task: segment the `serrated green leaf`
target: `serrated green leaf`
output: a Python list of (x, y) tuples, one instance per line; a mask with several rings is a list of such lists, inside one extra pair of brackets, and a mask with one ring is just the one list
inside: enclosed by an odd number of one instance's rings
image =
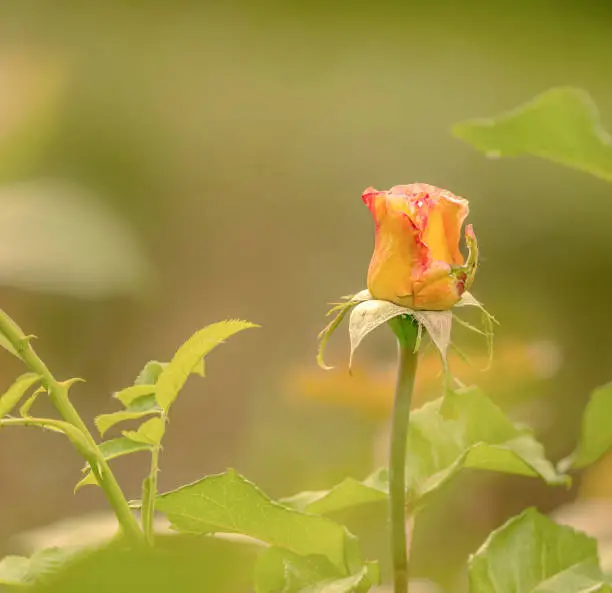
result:
[(612, 382), (595, 390), (592, 394), (583, 414), (581, 434), (577, 447), (573, 453), (559, 464), (560, 469), (565, 470), (570, 468), (579, 469), (595, 462), (612, 447), (612, 424), (609, 420), (612, 416)]
[(135, 431), (122, 431), (124, 436), (133, 441), (144, 444), (153, 445), (159, 445), (164, 434), (165, 430), (165, 423), (163, 419), (159, 417), (155, 417), (145, 422)]
[(533, 509), (529, 509), (493, 532), (478, 551), (470, 558), (469, 569), (470, 593), (598, 593), (608, 592), (598, 565), (596, 540), (569, 527), (558, 525)]
[(350, 477), (344, 480), (330, 490), (316, 491), (306, 491), (284, 499), (280, 502), (300, 511), (319, 514), (327, 514), (347, 508), (375, 502), (385, 501), (388, 497), (388, 468), (381, 468), (364, 480), (360, 481)]
[(167, 411), (178, 395), (190, 374), (198, 367), (199, 361), (205, 357), (210, 351), (230, 337), (240, 331), (258, 326), (249, 322), (238, 320), (229, 320), (212, 324), (197, 332), (182, 345), (168, 364), (163, 368), (156, 385), (156, 397), (160, 406)]
[(218, 532), (241, 533), (301, 556), (320, 555), (328, 559), (342, 575), (351, 574), (347, 566), (348, 546), (348, 534), (345, 528), (321, 516), (300, 513), (271, 500), (253, 484), (232, 470), (222, 474), (206, 477), (194, 483), (158, 496), (156, 500), (156, 508), (167, 516), (174, 528), (182, 532), (200, 534)]
[(154, 413), (158, 413), (158, 411), (154, 409), (148, 409), (150, 410), (136, 411), (124, 410), (100, 415), (95, 418), (94, 422), (101, 436), (102, 436), (112, 427), (118, 423), (129, 420), (139, 419)]
[(459, 123), (453, 127), (454, 135), (491, 156), (513, 156), (529, 154), (590, 173), (612, 183), (612, 141), (608, 133), (603, 128), (599, 114), (590, 96), (580, 89), (564, 87), (552, 89), (511, 111), (496, 118), (481, 118)]
[(154, 360), (147, 362), (135, 381), (135, 385), (155, 385), (159, 377), (167, 363), (164, 363)]
[(49, 576), (55, 573), (79, 554), (80, 550), (73, 548), (48, 548), (34, 553), (31, 557), (13, 556), (7, 556), (0, 560), (0, 584), (18, 586), (31, 585), (37, 583), (44, 583)]
[(30, 387), (40, 380), (40, 376), (34, 373), (25, 373), (18, 378), (0, 398), (0, 418), (2, 418), (11, 412)]
[(135, 399), (150, 395), (154, 395), (156, 386), (147, 384), (139, 384), (137, 385), (133, 385), (113, 394), (113, 397), (119, 400), (126, 408), (130, 406)]

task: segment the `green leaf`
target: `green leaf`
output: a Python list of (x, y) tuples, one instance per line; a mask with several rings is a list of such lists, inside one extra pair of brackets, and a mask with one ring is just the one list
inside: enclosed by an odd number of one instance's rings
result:
[(157, 416), (145, 422), (135, 431), (123, 431), (123, 435), (129, 439), (136, 442), (148, 445), (159, 445), (164, 434), (165, 430), (165, 421)]
[(344, 576), (331, 564), (329, 560), (321, 556), (301, 556), (273, 546), (264, 550), (258, 557), (254, 572), (254, 585), (255, 593), (305, 593), (346, 593), (368, 591), (372, 585), (380, 584), (380, 571), (377, 562), (368, 562), (349, 576)]
[(155, 360), (147, 362), (135, 381), (135, 385), (154, 385), (157, 383), (158, 379), (167, 363), (162, 363)]
[(162, 411), (158, 404), (154, 393), (139, 397), (133, 400), (127, 408), (127, 411), (134, 412), (160, 412)]
[(546, 459), (543, 447), (525, 427), (513, 424), (495, 404), (476, 388), (469, 388), (449, 393), (446, 398), (427, 404), (413, 414), (409, 430), (407, 464), (407, 486), (413, 503), (425, 504), (423, 499), (442, 486), (463, 468), (481, 469), (541, 478), (551, 485), (569, 485), (570, 479), (556, 471), (552, 463)]
[(21, 357), (8, 338), (0, 331), (0, 348), (2, 348), (18, 358), (22, 358)]
[(135, 399), (150, 395), (154, 395), (155, 391), (155, 385), (139, 384), (137, 385), (133, 385), (113, 394), (113, 397), (119, 400), (126, 408), (130, 406)]
[[(142, 451), (150, 451), (153, 444), (146, 442), (138, 442), (125, 436), (106, 441), (100, 444), (99, 448), (105, 460), (109, 460), (132, 453)], [(75, 485), (74, 492), (78, 491), (82, 487), (88, 485), (98, 485), (97, 481), (94, 475), (91, 471), (89, 464), (87, 464), (82, 468), (86, 475)]]
[(319, 514), (327, 514), (347, 508), (375, 502), (385, 501), (388, 496), (388, 468), (381, 468), (364, 480), (360, 481), (350, 477), (344, 480), (330, 490), (316, 491), (306, 491), (282, 500), (282, 503), (303, 512)]
[[(551, 485), (570, 485), (569, 477), (556, 471), (552, 463), (546, 459), (543, 447), (525, 427), (513, 424), (498, 407), (475, 387), (451, 393), (446, 397), (429, 403), (412, 413), (407, 446), (407, 487), (409, 500), (414, 512), (419, 511), (433, 493), (443, 486), (463, 468), (472, 468), (541, 478)], [(330, 490), (304, 492), (283, 500), (283, 503), (305, 512), (325, 514), (368, 503), (385, 500), (388, 492), (388, 475), (385, 469), (379, 469), (363, 481), (348, 478)]]
[(260, 554), (255, 565), (254, 576), (254, 585), (255, 593), (292, 593), (312, 584), (322, 581), (341, 577), (342, 573), (326, 558), (322, 556), (301, 556), (277, 547), (269, 547)]
[(158, 410), (152, 409), (148, 409), (150, 410), (138, 411), (124, 410), (97, 416), (94, 421), (97, 428), (101, 435), (102, 436), (112, 427), (118, 423), (129, 420), (139, 419), (154, 413), (158, 413)]
[(67, 422), (55, 419), (27, 417), (23, 418), (10, 418), (0, 419), (0, 426), (33, 426), (64, 434), (66, 435), (78, 451), (82, 454), (85, 459), (90, 460), (96, 457), (96, 453), (86, 436), (82, 431), (73, 425)]
[(158, 496), (156, 500), (156, 508), (167, 516), (174, 528), (182, 532), (200, 534), (219, 532), (241, 533), (301, 556), (320, 555), (328, 559), (342, 575), (350, 574), (348, 564), (354, 564), (354, 559), (348, 559), (349, 553), (353, 553), (347, 531), (341, 526), (324, 517), (297, 512), (271, 500), (253, 484), (231, 469), (222, 474), (206, 477), (194, 483)]
[(470, 593), (609, 593), (609, 589), (604, 583), (598, 564), (596, 540), (571, 528), (558, 525), (533, 509), (529, 509), (493, 532), (469, 562)]
[(7, 585), (21, 586), (44, 582), (48, 576), (55, 573), (59, 570), (67, 563), (75, 558), (81, 552), (75, 548), (48, 548), (34, 553), (31, 557), (13, 556), (7, 556), (0, 561), (0, 584)]
[(356, 574), (340, 579), (332, 579), (320, 582), (304, 588), (300, 589), (300, 593), (364, 593), (368, 591), (372, 584), (369, 578), (369, 572), (366, 566)]
[(580, 440), (574, 452), (559, 463), (559, 468), (565, 471), (570, 468), (579, 469), (595, 462), (612, 447), (612, 424), (610, 420), (612, 416), (612, 382), (595, 390), (591, 396), (582, 418), (582, 427)]
[(106, 460), (114, 459), (121, 456), (140, 451), (151, 450), (151, 445), (147, 443), (139, 442), (134, 441), (126, 437), (120, 437), (103, 442), (99, 445), (99, 449)]
[[(150, 451), (152, 447), (151, 443), (137, 442), (125, 437), (120, 437), (103, 442), (98, 446), (105, 460), (109, 460), (132, 453), (142, 451)], [(82, 487), (86, 485), (97, 485), (97, 481), (91, 471), (88, 463), (81, 470), (86, 473), (83, 479), (79, 481), (75, 487), (75, 492)]]
[(0, 398), (0, 418), (2, 418), (8, 414), (10, 414), (16, 405), (17, 405), (28, 389), (40, 380), (40, 376), (34, 373), (25, 373), (16, 380)]
[(252, 591), (251, 583), (253, 567), (261, 547), (249, 543), (221, 540), (220, 538), (157, 534), (154, 547), (146, 546), (127, 547), (123, 538), (97, 549), (88, 551), (57, 574), (44, 587), (33, 589), (39, 593), (114, 593), (234, 593)]
[(581, 89), (562, 87), (549, 90), (515, 109), (496, 118), (476, 119), (460, 123), (453, 127), (453, 134), (491, 156), (513, 156), (529, 154), (593, 174), (607, 181), (612, 181), (612, 141), (609, 135), (603, 128), (599, 114), (590, 96)]
[(199, 361), (205, 357), (209, 352), (228, 338), (236, 333), (249, 328), (258, 327), (257, 325), (242, 320), (229, 320), (212, 324), (197, 332), (182, 345), (168, 364), (164, 368), (159, 376), (156, 387), (156, 397), (160, 406), (167, 411), (178, 395), (188, 377), (195, 369), (199, 369)]

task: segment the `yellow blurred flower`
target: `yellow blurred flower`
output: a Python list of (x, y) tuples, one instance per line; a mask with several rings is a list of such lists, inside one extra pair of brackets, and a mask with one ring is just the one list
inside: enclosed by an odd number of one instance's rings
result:
[[(355, 369), (351, 376), (344, 370), (335, 369), (326, 373), (320, 373), (316, 367), (298, 367), (291, 370), (283, 379), (283, 391), (295, 401), (314, 401), (329, 405), (342, 406), (360, 411), (369, 416), (383, 420), (391, 414), (396, 368), (392, 365), (381, 368), (363, 367)], [(493, 391), (496, 385), (519, 385), (554, 375), (560, 364), (560, 354), (554, 344), (544, 341), (528, 344), (521, 342), (500, 342), (496, 344), (494, 361), (488, 372), (481, 372), (489, 363), (488, 355), (483, 352), (467, 353), (469, 365), (457, 355), (451, 352), (448, 357), (453, 376), (466, 385), (477, 383), (485, 392)], [(440, 396), (442, 385), (442, 371), (439, 355), (432, 351), (421, 356), (416, 378), (414, 406), (418, 407), (427, 401)]]

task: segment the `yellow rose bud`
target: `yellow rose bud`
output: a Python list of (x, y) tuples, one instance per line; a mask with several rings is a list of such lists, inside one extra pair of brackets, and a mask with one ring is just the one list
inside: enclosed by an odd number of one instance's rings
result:
[(473, 279), (477, 263), (477, 252), (476, 239), (470, 224), (465, 229), (466, 241), (471, 252), (466, 263), (459, 249), (459, 243), (462, 225), (469, 212), (468, 202), (446, 190), (422, 183), (394, 186), (388, 191), (378, 191), (369, 187), (361, 197), (372, 214), (375, 224), (375, 248), (368, 271), (367, 286), (374, 299), (390, 301), (414, 310), (446, 310), (456, 304)]

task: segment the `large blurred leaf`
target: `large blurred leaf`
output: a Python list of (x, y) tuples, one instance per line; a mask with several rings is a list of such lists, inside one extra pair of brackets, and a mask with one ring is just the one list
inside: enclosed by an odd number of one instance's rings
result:
[(283, 506), (271, 500), (253, 484), (231, 469), (225, 473), (206, 477), (194, 483), (158, 496), (156, 500), (156, 508), (167, 516), (174, 528), (182, 532), (200, 534), (218, 532), (241, 533), (301, 556), (322, 555), (344, 576), (350, 574), (353, 561), (354, 545), (345, 528), (323, 517), (301, 513)]
[(64, 564), (73, 559), (80, 551), (75, 548), (49, 548), (34, 553), (31, 557), (13, 556), (8, 556), (0, 560), (0, 584), (11, 585), (30, 585), (37, 582), (44, 582), (46, 578), (59, 570)]
[(210, 325), (192, 335), (178, 350), (171, 361), (165, 366), (158, 377), (156, 385), (156, 398), (159, 404), (163, 409), (167, 410), (175, 400), (190, 374), (196, 372), (201, 374), (202, 370), (199, 363), (210, 351), (233, 335), (245, 329), (259, 327), (249, 322), (238, 320), (227, 320)]
[(610, 589), (604, 582), (598, 563), (596, 540), (568, 527), (558, 525), (533, 509), (529, 509), (493, 532), (483, 545), (470, 560), (469, 567), (470, 593), (610, 593)]
[[(543, 448), (528, 429), (513, 424), (494, 403), (475, 387), (448, 394), (447, 400), (441, 399), (427, 404), (412, 414), (408, 439), (407, 468), (407, 486), (409, 499), (414, 510), (418, 510), (430, 495), (445, 484), (463, 468), (473, 468), (542, 478), (551, 485), (569, 484), (569, 478), (559, 473), (547, 459)], [(378, 470), (362, 482), (349, 478), (327, 491), (304, 492), (282, 501), (306, 512), (325, 514), (358, 505), (386, 499), (388, 491), (388, 478), (385, 470)]]
[(149, 284), (151, 271), (133, 232), (120, 217), (110, 210), (100, 201), (78, 187), (51, 181), (14, 184), (0, 188), (0, 284), (24, 289), (89, 298), (100, 298), (120, 294), (140, 294)]
[(249, 591), (253, 566), (259, 547), (252, 544), (225, 541), (212, 537), (167, 536), (157, 535), (155, 548), (143, 547), (129, 551), (119, 542), (80, 557), (57, 574), (45, 584), (34, 587), (35, 593), (239, 593)]
[(599, 114), (590, 96), (582, 90), (564, 87), (552, 89), (511, 111), (496, 118), (480, 118), (456, 124), (453, 128), (453, 134), (491, 156), (516, 156), (522, 154), (531, 154), (568, 166), (585, 171), (612, 182), (612, 140), (602, 126)]
[(584, 467), (596, 461), (612, 447), (612, 382), (595, 390), (592, 394), (582, 418), (582, 427), (580, 440), (575, 451), (568, 457), (560, 462), (559, 467), (564, 470), (571, 467), (576, 469)]

